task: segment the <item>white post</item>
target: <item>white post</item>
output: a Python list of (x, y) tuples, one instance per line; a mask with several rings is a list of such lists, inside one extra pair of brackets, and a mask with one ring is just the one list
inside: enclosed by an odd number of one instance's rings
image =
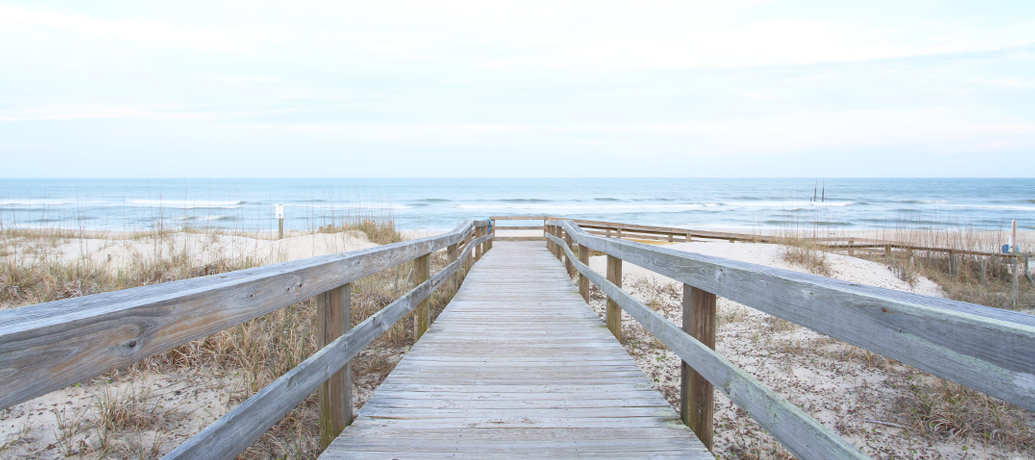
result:
[(282, 239), (284, 231), (284, 204), (276, 204), (276, 218), (278, 219), (279, 223), (278, 239)]
[(1013, 257), (1012, 302), (1013, 309), (1017, 309), (1018, 299), (1018, 274), (1019, 269), (1018, 265), (1019, 253), (1017, 245), (1016, 246), (1017, 220), (1012, 220), (1012, 232), (1010, 238), (1010, 251)]

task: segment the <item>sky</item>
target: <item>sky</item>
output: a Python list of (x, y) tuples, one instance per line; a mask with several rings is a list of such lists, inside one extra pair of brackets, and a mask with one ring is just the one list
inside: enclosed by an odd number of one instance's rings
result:
[(676, 1), (290, 1), (0, 1), (0, 177), (802, 177), (1035, 177), (1035, 1), (835, 1), (688, 0)]

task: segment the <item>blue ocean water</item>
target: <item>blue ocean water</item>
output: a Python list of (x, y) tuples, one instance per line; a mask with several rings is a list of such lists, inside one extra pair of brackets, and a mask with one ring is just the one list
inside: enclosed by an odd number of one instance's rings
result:
[(242, 230), (267, 230), (275, 228), (274, 208), (279, 202), (286, 205), (286, 229), (311, 229), (352, 216), (392, 216), (399, 228), (414, 230), (446, 230), (466, 219), (483, 219), (493, 215), (526, 215), (549, 214), (574, 218), (693, 228), (728, 228), (757, 230), (788, 225), (821, 225), (848, 229), (893, 228), (906, 224), (914, 226), (962, 225), (982, 229), (1006, 229), (1014, 219), (1022, 229), (1035, 229), (1035, 179), (816, 179), (694, 178), (681, 179), (621, 178), (556, 179), (552, 178), (506, 179), (389, 179), (0, 179), (0, 222), (5, 227), (58, 227), (117, 230), (143, 230), (159, 225)]

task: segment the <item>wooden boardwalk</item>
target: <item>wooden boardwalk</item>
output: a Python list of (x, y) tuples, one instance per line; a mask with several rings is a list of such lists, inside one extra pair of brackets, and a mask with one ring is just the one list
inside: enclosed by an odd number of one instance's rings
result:
[(564, 269), (541, 242), (499, 242), (477, 263), (450, 304), (358, 413), (356, 420), (323, 452), (322, 459), (520, 458), (713, 458), (653, 386), (580, 296)]

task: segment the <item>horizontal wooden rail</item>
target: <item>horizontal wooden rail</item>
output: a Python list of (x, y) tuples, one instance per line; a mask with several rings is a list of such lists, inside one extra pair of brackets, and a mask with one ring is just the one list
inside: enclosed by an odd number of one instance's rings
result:
[(576, 243), (619, 258), (662, 275), (814, 330), (1031, 410), (1035, 410), (1035, 316), (973, 304), (901, 292), (731, 260), (590, 235), (570, 221), (551, 221), (547, 224), (560, 226), (571, 234)]
[(765, 429), (784, 444), (796, 457), (804, 459), (834, 459), (851, 458), (864, 459), (868, 457), (848, 442), (722, 356), (626, 293), (619, 287), (580, 261), (562, 239), (550, 234), (548, 238), (563, 249), (568, 259), (580, 273), (600, 288), (603, 292), (695, 370), (746, 411)]
[(129, 364), (266, 314), (402, 263), (461, 242), (474, 228), (487, 226), (488, 222), (466, 222), (449, 233), (369, 249), (293, 261), (223, 274), (177, 281), (0, 311), (0, 408), (5, 408)]
[(464, 260), (475, 247), (491, 239), (490, 234), (471, 241), (457, 259), (436, 274), (335, 340), (283, 375), (222, 417), (163, 457), (165, 460), (202, 458), (211, 459), (233, 459), (293, 409), (334, 373), (341, 369), (362, 350), (409, 313), (459, 270)]
[[(953, 254), (1008, 258), (1023, 258), (1024, 254), (1006, 254), (999, 252), (991, 252), (922, 246), (901, 242), (849, 236), (823, 237), (785, 238), (775, 235), (764, 235), (691, 229), (686, 228), (655, 226), (599, 221), (572, 219), (573, 222), (589, 233), (611, 236), (621, 230), (621, 238), (643, 239), (676, 242), (686, 242), (688, 238), (717, 239), (732, 241), (771, 243), (785, 241), (789, 239), (806, 242), (813, 242), (827, 249), (846, 249), (850, 251), (857, 249), (876, 249), (881, 248), (902, 250), (940, 252)], [(493, 220), (533, 220), (558, 221), (567, 219), (562, 217), (540, 216), (492, 216)], [(604, 231), (598, 234), (592, 230)]]
[(503, 226), (501, 225), (494, 228), (495, 231), (518, 230), (543, 230), (544, 227), (542, 225), (536, 226)]
[(490, 219), (499, 221), (514, 220), (526, 220), (531, 221), (533, 220), (544, 221), (552, 218), (548, 216), (537, 215), (539, 216), (491, 216)]

